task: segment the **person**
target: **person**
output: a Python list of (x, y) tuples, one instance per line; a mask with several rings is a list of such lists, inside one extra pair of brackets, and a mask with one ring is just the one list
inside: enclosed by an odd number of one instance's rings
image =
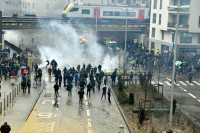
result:
[(51, 78), (52, 69), (49, 67), (48, 70), (49, 77)]
[(133, 58), (132, 65), (132, 70), (134, 66), (135, 68), (135, 60)]
[(132, 85), (133, 83), (133, 72), (131, 72), (130, 76), (129, 85), (131, 81)]
[(98, 89), (100, 92), (101, 82), (101, 77), (99, 75), (97, 78)]
[(104, 79), (104, 85), (108, 84), (107, 83), (107, 74), (106, 77)]
[(29, 95), (30, 93), (31, 82), (30, 79), (28, 79), (27, 83), (28, 91)]
[(75, 82), (75, 86), (77, 86), (77, 83), (79, 76), (77, 72), (74, 76)]
[(149, 84), (151, 84), (152, 74), (150, 70), (147, 75), (147, 77)]
[(108, 90), (107, 95), (108, 93), (108, 102), (111, 103), (110, 97), (111, 95), (111, 90), (109, 86)]
[(36, 83), (36, 87), (37, 85), (38, 76), (37, 73), (34, 77), (33, 87)]
[(88, 97), (88, 93), (90, 98), (90, 92), (93, 87), (91, 83), (91, 81), (87, 86), (87, 95)]
[(79, 97), (79, 104), (82, 104), (83, 102), (84, 90), (82, 89), (80, 89), (79, 93), (78, 91)]
[(59, 96), (58, 90), (59, 90), (58, 82), (56, 82), (56, 84), (54, 86), (55, 93), (55, 97)]
[(6, 121), (1, 127), (1, 133), (9, 133), (11, 130), (11, 128), (7, 123)]
[(68, 92), (68, 96), (72, 96), (72, 90), (73, 86), (71, 82), (68, 82), (67, 88), (66, 89)]
[(38, 70), (38, 72), (39, 82), (41, 82), (42, 75), (42, 71), (40, 67)]
[(103, 90), (101, 100), (103, 97), (104, 95), (106, 100), (106, 89), (107, 89), (105, 85), (104, 86), (102, 89)]
[(59, 87), (61, 87), (62, 79), (62, 75), (59, 75), (58, 78), (59, 83)]
[(48, 59), (46, 62), (47, 62), (46, 69), (48, 67), (50, 63)]
[(23, 90), (23, 93), (26, 93), (26, 87), (27, 87), (26, 83), (26, 79), (24, 77), (22, 83), (21, 81), (21, 86)]
[(98, 69), (99, 73), (101, 73), (101, 70), (102, 66), (100, 65), (99, 64)]
[(192, 83), (193, 73), (191, 71), (187, 74), (189, 83)]
[(111, 76), (112, 82), (112, 86), (116, 85), (115, 84), (116, 78), (116, 76), (113, 72)]
[(38, 64), (36, 63), (34, 67), (35, 69), (35, 73), (37, 73), (38, 69)]

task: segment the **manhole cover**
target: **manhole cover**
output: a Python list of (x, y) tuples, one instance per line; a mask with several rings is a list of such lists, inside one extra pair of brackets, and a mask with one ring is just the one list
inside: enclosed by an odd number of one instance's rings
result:
[(52, 95), (52, 93), (47, 93), (43, 96), (46, 97), (51, 97)]

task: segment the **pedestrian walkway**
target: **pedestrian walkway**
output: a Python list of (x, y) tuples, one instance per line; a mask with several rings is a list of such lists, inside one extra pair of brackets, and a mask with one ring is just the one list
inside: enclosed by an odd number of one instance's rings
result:
[[(20, 94), (17, 99), (15, 99), (12, 106), (9, 106), (9, 107), (2, 115), (0, 120), (0, 124), (3, 124), (4, 122), (8, 122), (8, 123), (11, 127), (12, 128), (11, 133), (19, 133), (19, 131), (21, 127), (25, 122), (36, 102), (41, 91), (41, 89), (40, 85), (36, 87), (31, 87), (31, 92), (30, 94), (26, 93), (25, 94), (23, 93)], [(12, 90), (12, 87), (10, 84), (9, 80), (7, 78), (7, 81), (3, 81), (2, 88), (8, 91)], [(20, 80), (20, 78), (18, 78), (17, 81), (21, 81)], [(16, 82), (18, 83), (20, 82)], [(9, 89), (10, 87), (11, 89)]]
[[(101, 101), (101, 96), (102, 92), (96, 89), (94, 93), (91, 91), (91, 97), (84, 96), (84, 100), (82, 106), (79, 102), (78, 90), (75, 86), (72, 91), (72, 97), (68, 95), (65, 87), (61, 87), (59, 92), (60, 96), (57, 103), (56, 100), (55, 102), (53, 85), (55, 84), (55, 80), (53, 77), (47, 85), (46, 88), (43, 92), (37, 104), (33, 110), (29, 118), (20, 131), (20, 133), (34, 132), (35, 133), (51, 132), (58, 133), (97, 133), (108, 132), (113, 133), (122, 131), (120, 127), (125, 125), (114, 100), (111, 95), (111, 100), (112, 104), (109, 104), (107, 99), (102, 99)], [(86, 90), (85, 93), (86, 95)]]

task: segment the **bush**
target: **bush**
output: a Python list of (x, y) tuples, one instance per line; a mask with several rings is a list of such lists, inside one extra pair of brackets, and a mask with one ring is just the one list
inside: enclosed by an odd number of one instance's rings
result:
[(130, 105), (134, 104), (134, 94), (133, 93), (129, 93), (129, 103)]
[(117, 96), (118, 100), (120, 104), (124, 104), (128, 102), (129, 98), (128, 100), (128, 95), (124, 92), (119, 92)]

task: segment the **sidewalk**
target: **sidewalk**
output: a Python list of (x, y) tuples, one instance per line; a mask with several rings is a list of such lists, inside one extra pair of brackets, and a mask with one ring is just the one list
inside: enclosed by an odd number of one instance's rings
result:
[[(5, 114), (3, 113), (0, 119), (0, 122), (1, 126), (4, 122), (8, 122), (8, 123), (11, 127), (11, 133), (18, 133), (22, 125), (23, 124), (24, 124), (26, 120), (33, 108), (42, 90), (40, 83), (39, 84), (36, 88), (36, 86), (31, 86), (31, 92), (32, 93), (28, 94), (29, 93), (23, 94), (21, 89), (20, 91), (21, 91), (19, 95), (14, 100), (13, 104), (9, 106), (5, 112)], [(2, 86), (2, 91), (5, 91), (5, 93), (8, 93), (12, 91), (12, 87), (8, 78), (7, 81), (3, 81)], [(32, 73), (31, 79), (31, 83), (33, 83), (33, 75)], [(16, 83), (19, 83), (20, 79), (19, 77), (17, 80), (18, 82)], [(3, 95), (2, 98), (4, 97)]]

